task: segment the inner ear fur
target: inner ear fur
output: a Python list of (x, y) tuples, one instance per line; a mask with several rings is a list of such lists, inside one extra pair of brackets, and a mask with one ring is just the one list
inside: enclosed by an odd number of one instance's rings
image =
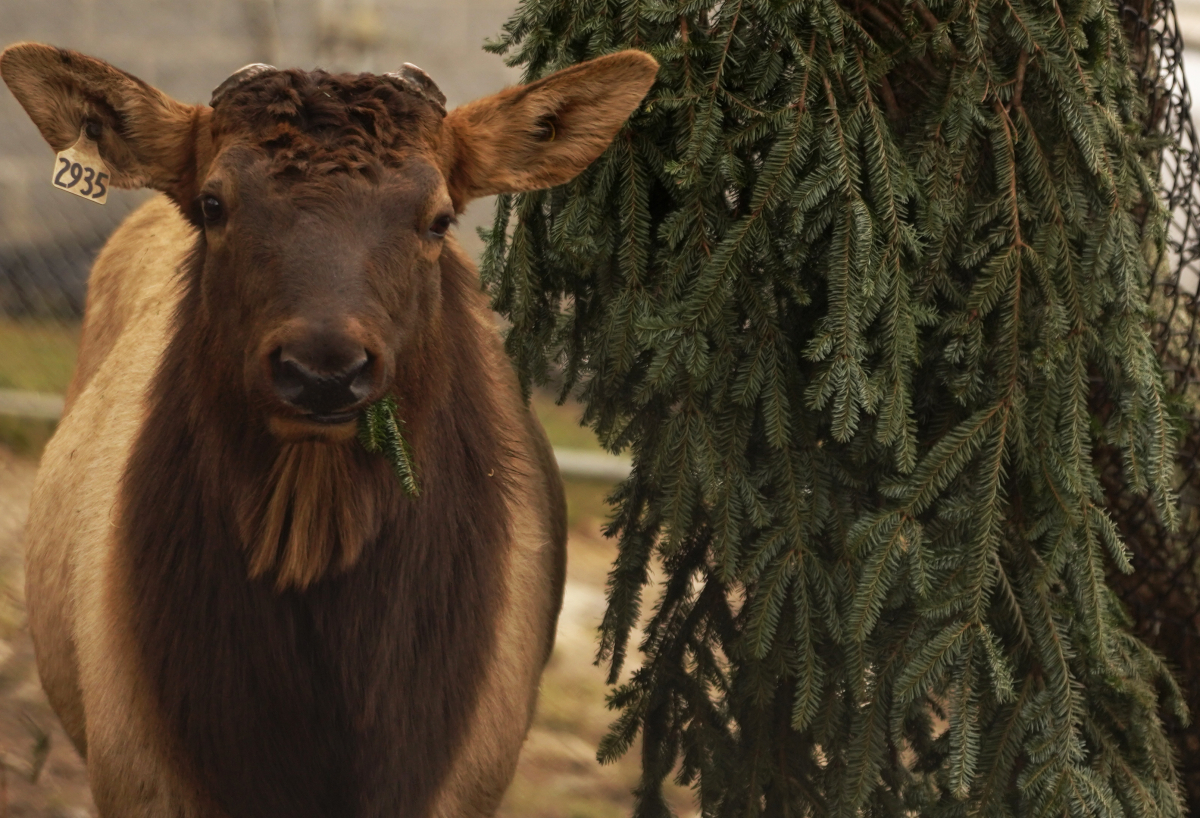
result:
[(99, 125), (98, 149), (110, 172), (112, 185), (122, 188), (150, 187), (167, 193), (182, 205), (192, 198), (196, 169), (197, 138), (208, 131), (200, 126), (211, 110), (203, 106), (189, 106), (175, 101), (143, 81), (100, 60), (73, 51), (36, 43), (19, 43), (0, 53), (0, 75), (51, 147), (57, 152), (75, 144), (88, 121)]
[(451, 195), (459, 209), (470, 199), (497, 193), (518, 192), (549, 187), (568, 182), (600, 156), (652, 86), (659, 66), (654, 58), (644, 52), (629, 49), (564, 69), (529, 85), (514, 87), (460, 107), (448, 114), (444, 123), (452, 141), (450, 179)]

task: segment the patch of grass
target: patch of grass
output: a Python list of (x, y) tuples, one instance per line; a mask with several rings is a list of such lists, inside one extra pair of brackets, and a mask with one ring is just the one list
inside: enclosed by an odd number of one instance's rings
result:
[(582, 405), (572, 400), (563, 405), (557, 405), (549, 393), (538, 391), (533, 394), (531, 401), (532, 406), (543, 426), (552, 445), (558, 447), (597, 451), (601, 449), (593, 431), (589, 428), (579, 425), (582, 414)]
[[(629, 814), (632, 799), (626, 794), (636, 779), (628, 787), (612, 788), (613, 791), (596, 793), (585, 784), (582, 793), (576, 794), (561, 786), (555, 786), (554, 775), (547, 775), (550, 781), (540, 779), (528, 781), (518, 778), (507, 792), (501, 815), (525, 818), (557, 818), (562, 815), (571, 818), (620, 818)], [(565, 777), (572, 782), (587, 778), (576, 773)]]
[(79, 325), (27, 320), (0, 319), (0, 388), (16, 389), (61, 394), (65, 392), (75, 365), (79, 336)]
[(602, 706), (584, 707), (581, 703), (590, 702), (599, 705), (603, 703), (606, 690), (603, 671), (588, 665), (582, 669), (566, 666), (571, 664), (570, 658), (555, 656), (556, 666), (548, 668), (538, 705), (537, 724), (548, 731), (578, 736), (590, 743), (597, 743), (607, 731), (612, 717)]
[(57, 421), (16, 417), (0, 414), (0, 445), (5, 447), (18, 456), (25, 457), (38, 458), (53, 434), (57, 425)]
[(605, 500), (615, 487), (611, 483), (604, 481), (568, 479), (564, 481), (568, 510), (568, 525), (570, 529), (586, 528), (590, 529), (602, 524), (609, 518), (611, 511)]
[[(558, 406), (550, 393), (538, 391), (533, 394), (531, 403), (551, 442), (556, 447), (602, 452), (592, 429), (579, 425), (583, 407), (573, 400)], [(583, 529), (593, 530), (607, 520), (610, 515), (610, 510), (605, 500), (613, 488), (613, 484), (606, 481), (568, 479), (564, 481), (568, 508), (568, 525), (572, 530)]]
[[(0, 388), (61, 394), (65, 392), (75, 365), (79, 335), (79, 325), (49, 321), (0, 319)], [(21, 456), (38, 457), (56, 428), (55, 421), (0, 415), (0, 444)]]

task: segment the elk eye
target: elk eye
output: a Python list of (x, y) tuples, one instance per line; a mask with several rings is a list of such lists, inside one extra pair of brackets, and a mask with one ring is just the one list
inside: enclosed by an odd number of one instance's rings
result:
[(431, 234), (439, 238), (444, 237), (448, 231), (454, 220), (452, 216), (444, 214), (435, 219), (429, 229)]
[(200, 206), (203, 217), (206, 223), (213, 224), (220, 222), (224, 215), (224, 207), (220, 200), (211, 195), (204, 195), (200, 201)]

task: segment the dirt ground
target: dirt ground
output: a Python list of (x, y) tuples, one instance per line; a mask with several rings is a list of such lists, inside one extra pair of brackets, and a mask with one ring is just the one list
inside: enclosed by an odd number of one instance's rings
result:
[[(567, 592), (555, 651), (545, 676), (538, 716), (524, 748), (518, 773), (499, 814), (504, 818), (615, 818), (629, 813), (630, 791), (637, 779), (636, 750), (616, 765), (600, 767), (594, 751), (612, 716), (604, 707), (603, 671), (592, 664), (596, 628), (604, 609), (603, 585), (614, 547), (599, 534), (599, 520), (587, 516), (574, 521), (571, 537)], [(16, 456), (0, 444), (0, 818), (84, 818), (95, 815), (84, 767), (45, 700), (37, 676), (24, 615), (22, 555), (23, 529), (36, 468), (34, 460)], [(677, 815), (692, 814), (686, 793), (679, 793)]]
[(24, 615), (22, 554), (23, 528), (36, 467), (32, 460), (16, 457), (0, 446), (0, 818), (32, 816), (51, 818), (81, 818), (94, 814), (84, 767), (47, 703), (38, 680)]

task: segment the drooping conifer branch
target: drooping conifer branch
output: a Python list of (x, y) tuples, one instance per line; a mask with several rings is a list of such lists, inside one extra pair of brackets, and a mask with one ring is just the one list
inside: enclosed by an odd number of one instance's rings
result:
[[(635, 815), (665, 816), (662, 784), (670, 775), (693, 787), (705, 815), (1180, 815), (1175, 773), (1157, 718), (1176, 693), (1162, 662), (1131, 636), (1103, 577), (1107, 565), (1128, 566), (1091, 461), (1100, 444), (1120, 447), (1129, 485), (1154, 497), (1163, 520), (1172, 520), (1173, 425), (1147, 327), (1147, 281), (1164, 219), (1140, 127), (1144, 108), (1116, 7), (1105, 2), (736, 0), (525, 0), (495, 47), (530, 76), (629, 45), (650, 49), (662, 64), (659, 82), (623, 137), (582, 177), (561, 189), (500, 199), (482, 270), (499, 307), (514, 323), (507, 344), (528, 383), (559, 369), (606, 447), (633, 451), (635, 471), (617, 490), (609, 533), (619, 540), (599, 652), (616, 681), (647, 601), (639, 668), (612, 693), (617, 719), (600, 755), (612, 759), (642, 734), (642, 776)], [(1102, 417), (1090, 401), (1098, 378), (1113, 399)], [(661, 586), (648, 588), (655, 561), (663, 567)]]

